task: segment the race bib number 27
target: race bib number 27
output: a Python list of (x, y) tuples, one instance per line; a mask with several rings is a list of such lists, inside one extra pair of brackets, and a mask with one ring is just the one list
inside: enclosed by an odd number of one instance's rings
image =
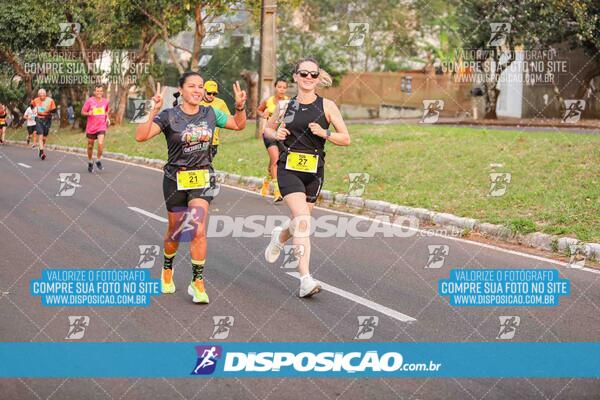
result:
[(289, 152), (286, 161), (286, 169), (295, 171), (312, 173), (316, 173), (317, 169), (319, 156), (315, 154), (309, 154), (294, 152)]

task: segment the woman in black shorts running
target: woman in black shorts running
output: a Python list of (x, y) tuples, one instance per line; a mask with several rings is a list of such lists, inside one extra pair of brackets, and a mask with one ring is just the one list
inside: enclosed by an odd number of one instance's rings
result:
[(204, 80), (198, 72), (185, 72), (179, 80), (179, 92), (175, 95), (182, 98), (182, 104), (177, 107), (177, 100), (172, 108), (166, 109), (159, 113), (163, 103), (163, 94), (158, 83), (153, 100), (155, 104), (146, 123), (140, 125), (136, 130), (136, 140), (141, 142), (148, 140), (162, 132), (166, 138), (168, 149), (168, 159), (164, 169), (163, 192), (168, 213), (168, 226), (164, 242), (164, 264), (161, 276), (161, 293), (175, 293), (173, 277), (173, 260), (179, 245), (180, 240), (187, 236), (186, 232), (192, 231), (190, 246), (193, 276), (188, 288), (188, 293), (195, 303), (208, 303), (203, 277), (207, 243), (205, 231), (209, 205), (213, 197), (216, 186), (214, 171), (212, 167), (212, 138), (216, 127), (242, 131), (246, 124), (245, 104), (247, 96), (237, 82), (232, 86), (235, 95), (236, 111), (235, 116), (230, 116), (218, 110), (200, 105), (204, 94)]
[(263, 136), (263, 140), (269, 156), (269, 162), (267, 170), (267, 175), (263, 181), (263, 185), (261, 189), (261, 194), (263, 197), (267, 196), (271, 181), (274, 188), (273, 192), (274, 202), (279, 202), (283, 199), (279, 190), (277, 179), (277, 164), (279, 157), (278, 141), (270, 139), (264, 137), (264, 127), (267, 121), (273, 114), (278, 105), (281, 112), (285, 111), (285, 106), (289, 98), (286, 94), (288, 84), (284, 79), (278, 78), (275, 82), (275, 94), (263, 100), (259, 105), (257, 109), (258, 113), (262, 114), (261, 125), (260, 129)]
[[(317, 61), (312, 58), (306, 58), (299, 61), (295, 66), (293, 77), (298, 87), (298, 94), (288, 104), (283, 117), (283, 122), (280, 126), (275, 118), (269, 119), (265, 132), (265, 137), (280, 141), (281, 152), (277, 170), (279, 188), (291, 212), (291, 220), (285, 227), (275, 227), (272, 233), (271, 241), (265, 251), (266, 262), (272, 263), (276, 261), (286, 241), (291, 237), (295, 246), (299, 249), (299, 271), (301, 279), (299, 297), (308, 297), (320, 291), (320, 284), (312, 278), (309, 271), (310, 249), (310, 215), (323, 185), (325, 157), (324, 146), (327, 141), (340, 146), (350, 145), (350, 136), (339, 109), (333, 101), (318, 96), (314, 91), (325, 73), (320, 69)], [(330, 123), (335, 127), (335, 133), (329, 130)], [(276, 110), (272, 115), (277, 116), (280, 110)]]

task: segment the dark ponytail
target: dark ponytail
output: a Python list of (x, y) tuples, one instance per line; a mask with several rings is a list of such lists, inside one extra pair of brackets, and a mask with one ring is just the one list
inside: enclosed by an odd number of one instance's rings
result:
[(180, 97), (180, 93), (175, 91), (173, 95), (175, 99), (173, 103), (173, 107), (176, 107), (178, 104), (178, 98)]

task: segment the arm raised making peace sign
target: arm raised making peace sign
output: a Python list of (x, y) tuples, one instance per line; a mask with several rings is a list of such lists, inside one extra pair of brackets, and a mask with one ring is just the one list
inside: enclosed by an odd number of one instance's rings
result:
[(149, 114), (148, 119), (145, 123), (139, 124), (136, 130), (135, 135), (135, 139), (139, 142), (146, 141), (157, 135), (161, 132), (161, 128), (157, 124), (153, 122), (154, 118), (160, 111), (162, 107), (164, 98), (164, 87), (161, 92), (161, 86), (159, 81), (156, 86), (155, 93), (152, 98), (153, 106)]

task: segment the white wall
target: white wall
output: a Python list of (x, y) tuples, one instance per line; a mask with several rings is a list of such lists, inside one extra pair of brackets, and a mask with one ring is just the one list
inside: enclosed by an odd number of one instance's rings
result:
[(501, 91), (496, 106), (496, 112), (499, 117), (507, 117), (522, 118), (523, 82), (524, 77), (523, 72), (524, 68), (523, 63), (523, 52), (516, 52), (516, 58), (507, 69), (503, 71), (498, 82), (497, 88)]

